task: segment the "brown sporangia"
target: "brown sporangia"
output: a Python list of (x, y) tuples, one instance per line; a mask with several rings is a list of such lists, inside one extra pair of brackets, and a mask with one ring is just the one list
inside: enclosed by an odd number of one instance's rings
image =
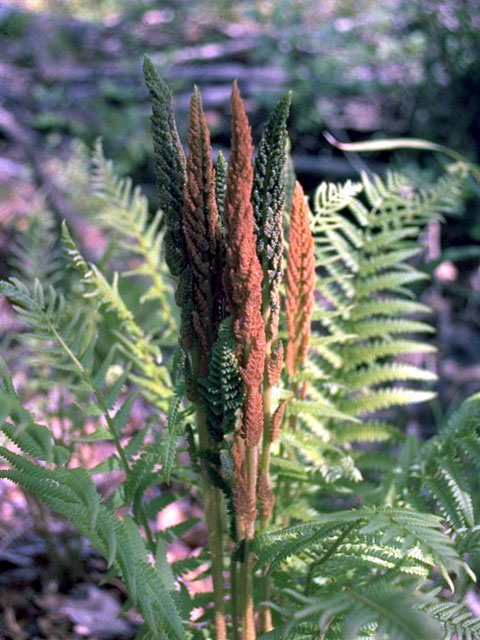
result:
[(315, 261), (313, 237), (311, 232), (309, 208), (301, 185), (296, 182), (293, 196), (289, 236), (289, 249), (287, 262), (286, 285), (286, 310), (287, 326), (289, 337), (287, 345), (286, 366), (288, 375), (293, 376), (306, 361), (310, 342), (311, 323), (314, 305), (315, 269)]
[(190, 105), (189, 133), (188, 138), (189, 154), (187, 160), (182, 216), (182, 223), (192, 275), (192, 293), (193, 299), (192, 322), (198, 347), (199, 369), (195, 373), (201, 377), (208, 376), (208, 354), (216, 337), (216, 329), (221, 318), (222, 278), (222, 239), (215, 195), (215, 183), (209, 132), (203, 110), (200, 92), (195, 88)]

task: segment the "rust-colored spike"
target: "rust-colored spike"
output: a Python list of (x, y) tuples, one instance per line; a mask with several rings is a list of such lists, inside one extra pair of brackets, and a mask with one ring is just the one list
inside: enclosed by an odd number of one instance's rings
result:
[(306, 360), (310, 343), (311, 323), (314, 305), (315, 269), (315, 259), (313, 238), (310, 226), (310, 212), (301, 185), (296, 181), (293, 197), (289, 236), (289, 250), (287, 262), (286, 287), (286, 312), (289, 340), (287, 345), (286, 366), (288, 375), (292, 376)]
[(277, 340), (273, 345), (271, 351), (270, 356), (268, 360), (267, 367), (268, 382), (270, 386), (274, 386), (278, 383), (280, 379), (283, 366), (284, 353), (283, 344), (281, 340)]
[(288, 399), (283, 399), (279, 404), (271, 418), (270, 429), (270, 437), (271, 443), (279, 436), (280, 430), (281, 425), (285, 411), (286, 406), (288, 402)]
[[(257, 256), (253, 209), (250, 199), (253, 181), (253, 168), (252, 164), (253, 148), (250, 125), (236, 83), (234, 83), (232, 93), (232, 138), (223, 216), (226, 250), (224, 284), (228, 313), (234, 316), (234, 329), (239, 367), (244, 385), (244, 400), (242, 405), (241, 420), (237, 431), (245, 440), (246, 448), (254, 448), (259, 444), (263, 430), (263, 419), (262, 398), (260, 390), (263, 379), (266, 346), (265, 329), (261, 313), (263, 272)], [(235, 499), (244, 512), (236, 514), (246, 523), (247, 537), (252, 537), (255, 501), (256, 456), (250, 456), (250, 466), (246, 472), (237, 471), (233, 495), (243, 496), (245, 486), (248, 492), (248, 499)], [(249, 468), (255, 463), (255, 469)]]
[(218, 302), (221, 292), (222, 273), (221, 254), (221, 232), (215, 197), (215, 184), (210, 142), (210, 136), (203, 110), (200, 92), (195, 88), (190, 105), (189, 133), (188, 137), (189, 153), (187, 161), (182, 218), (183, 228), (192, 274), (193, 313), (192, 320), (199, 351), (199, 377), (208, 375), (208, 353), (215, 339), (219, 319), (218, 315), (220, 306)]
[(260, 474), (258, 481), (258, 497), (260, 504), (262, 512), (264, 518), (269, 518), (273, 510), (275, 503), (275, 498), (269, 478), (264, 475), (265, 474)]

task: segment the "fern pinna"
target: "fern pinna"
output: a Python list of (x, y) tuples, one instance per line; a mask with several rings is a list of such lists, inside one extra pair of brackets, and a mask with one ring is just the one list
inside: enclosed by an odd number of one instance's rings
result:
[[(24, 406), (1, 359), (0, 414), (2, 437), (17, 446), (0, 448), (3, 465), (0, 475), (21, 485), (68, 519), (100, 550), (112, 572), (120, 575), (144, 622), (138, 638), (240, 640), (294, 638), (334, 640), (380, 638), (427, 640), (480, 637), (480, 625), (461, 602), (462, 589), (473, 572), (466, 561), (479, 550), (478, 517), (474, 501), (475, 477), (468, 469), (480, 466), (478, 397), (467, 400), (430, 441), (421, 444), (377, 411), (430, 399), (435, 375), (407, 357), (432, 351), (427, 307), (412, 292), (427, 278), (419, 266), (420, 236), (431, 220), (454, 209), (462, 178), (453, 171), (423, 192), (398, 174), (320, 186), (309, 202), (294, 175), (287, 154), (287, 120), (291, 96), (281, 99), (265, 126), (256, 156), (246, 111), (236, 82), (232, 92), (232, 142), (228, 164), (220, 153), (215, 167), (200, 91), (195, 88), (190, 106), (187, 154), (183, 149), (175, 123), (170, 92), (147, 58), (143, 68), (153, 107), (152, 126), (160, 210), (150, 218), (146, 199), (126, 180), (119, 179), (96, 143), (90, 177), (98, 213), (95, 224), (109, 232), (109, 246), (100, 264), (87, 261), (64, 224), (61, 239), (72, 270), (72, 286), (65, 287), (36, 266), (31, 274), (51, 281), (47, 287), (24, 272), (0, 284), (0, 292), (10, 300), (27, 330), (17, 337), (43, 353), (42, 365), (55, 384), (64, 384), (75, 397), (77, 414), (99, 418), (98, 430), (89, 440), (111, 440), (115, 451), (93, 469), (73, 468), (73, 451)], [(166, 530), (157, 529), (157, 514), (179, 497), (167, 488), (175, 481), (202, 495), (209, 548), (199, 556), (168, 565), (166, 545), (196, 524), (192, 519)], [(187, 571), (201, 568), (207, 558), (213, 593), (194, 596), (188, 590)], [(124, 480), (106, 501), (94, 486), (96, 474), (121, 470)], [(140, 396), (151, 408), (151, 418), (134, 436), (128, 432), (129, 416)], [(122, 271), (122, 260), (134, 256), (133, 267)], [(189, 613), (200, 605), (203, 611), (194, 623)], [(460, 594), (447, 599), (444, 585)], [(16, 251), (16, 268), (27, 251)]]

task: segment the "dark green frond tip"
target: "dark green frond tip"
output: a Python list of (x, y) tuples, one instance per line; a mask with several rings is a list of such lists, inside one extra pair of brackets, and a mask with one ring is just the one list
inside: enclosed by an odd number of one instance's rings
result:
[(221, 222), (223, 217), (226, 186), (227, 178), (228, 164), (222, 152), (219, 151), (217, 160), (215, 176), (215, 190), (216, 202), (219, 215)]
[(158, 75), (150, 59), (145, 56), (143, 67), (145, 81), (150, 93), (152, 104), (152, 114), (151, 119), (156, 173), (160, 207), (164, 214), (168, 233), (165, 240), (169, 250), (166, 257), (167, 263), (173, 275), (179, 276), (183, 268), (187, 263), (187, 256), (185, 242), (182, 230), (181, 215), (185, 177), (185, 154), (179, 138), (172, 107), (172, 93), (166, 84)]
[(267, 328), (267, 340), (276, 334), (275, 326), (278, 322), (280, 299), (279, 289), (283, 276), (283, 213), (286, 201), (285, 170), (287, 159), (287, 128), (286, 124), (290, 109), (291, 93), (289, 92), (275, 107), (265, 127), (258, 150), (255, 162), (252, 195), (257, 241), (257, 253), (264, 272), (263, 286), (264, 290), (264, 300), (268, 300), (271, 311), (271, 320)]
[[(284, 173), (287, 156), (287, 130), (286, 123), (289, 113), (291, 98), (290, 92), (280, 100), (271, 114), (263, 132), (255, 162), (255, 173), (252, 197), (260, 258), (273, 232), (272, 223), (276, 222), (276, 216), (283, 208), (285, 201), (285, 186)], [(270, 223), (266, 229), (264, 223)]]

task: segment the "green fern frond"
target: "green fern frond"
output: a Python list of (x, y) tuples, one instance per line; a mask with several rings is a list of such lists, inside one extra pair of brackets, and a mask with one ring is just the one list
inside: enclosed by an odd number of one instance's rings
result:
[(374, 391), (367, 391), (359, 396), (345, 398), (339, 402), (339, 406), (342, 410), (355, 416), (360, 414), (371, 413), (390, 407), (399, 405), (412, 404), (429, 401), (435, 397), (435, 393), (426, 391), (421, 391), (410, 389), (388, 388)]
[(394, 638), (398, 640), (440, 640), (443, 636), (442, 625), (421, 609), (431, 601), (431, 597), (421, 592), (417, 581), (406, 578), (402, 582), (379, 578), (361, 586), (348, 587), (343, 591), (331, 592), (303, 600), (304, 606), (297, 611), (286, 628), (283, 636), (287, 639), (297, 623), (315, 616), (318, 621), (318, 630), (328, 629), (334, 618), (341, 621), (338, 638), (345, 640), (356, 640), (371, 629), (373, 624), (374, 635), (369, 637)]
[(335, 439), (340, 445), (355, 442), (383, 442), (391, 440), (397, 441), (404, 439), (404, 434), (395, 426), (383, 421), (365, 420), (360, 423), (349, 423), (336, 426), (335, 431)]
[(182, 410), (180, 409), (182, 401), (186, 394), (185, 383), (183, 381), (175, 386), (172, 396), (169, 401), (170, 406), (167, 416), (167, 424), (161, 439), (162, 463), (162, 471), (164, 482), (170, 485), (171, 476), (175, 462), (179, 439), (185, 427), (185, 423), (188, 417), (192, 415), (193, 411), (192, 407)]
[(8, 260), (17, 272), (22, 280), (32, 283), (37, 279), (45, 285), (55, 285), (62, 276), (61, 269), (62, 265), (61, 254), (57, 245), (57, 236), (53, 216), (47, 211), (41, 211), (35, 210), (28, 222), (28, 228), (17, 235), (9, 247), (13, 257)]
[(410, 365), (399, 363), (390, 363), (385, 365), (375, 365), (364, 370), (357, 370), (347, 374), (343, 379), (344, 386), (350, 390), (357, 390), (363, 388), (388, 382), (416, 380), (430, 382), (437, 380), (437, 376), (433, 373), (425, 369)]
[(342, 210), (349, 206), (354, 198), (359, 195), (363, 188), (362, 184), (353, 182), (349, 180), (343, 184), (328, 183), (324, 182), (317, 187), (314, 195), (312, 208), (314, 212), (312, 223), (313, 230), (316, 231), (317, 225), (324, 225), (323, 219), (329, 219), (331, 214)]
[(364, 364), (368, 364), (378, 359), (406, 354), (419, 353), (432, 353), (436, 352), (436, 346), (405, 339), (396, 339), (380, 340), (371, 340), (368, 344), (350, 345), (346, 345), (343, 357), (344, 366), (346, 371), (352, 370), (356, 367)]
[[(122, 523), (102, 503), (86, 469), (49, 469), (41, 467), (2, 447), (0, 451), (0, 456), (10, 464), (11, 468), (0, 472), (0, 477), (5, 477), (30, 490), (54, 510), (69, 519), (80, 532), (92, 542), (102, 553), (110, 564), (114, 564), (121, 573), (134, 603), (138, 606), (154, 637), (172, 640), (185, 640), (185, 634), (181, 620), (173, 600), (159, 575), (148, 561), (145, 546), (136, 526), (127, 517)], [(159, 629), (163, 630), (163, 635), (159, 636)]]
[(387, 542), (392, 539), (399, 538), (405, 540), (410, 548), (418, 545), (426, 556), (431, 556), (436, 564), (447, 571), (457, 571), (461, 569), (462, 564), (450, 538), (442, 531), (442, 518), (408, 509), (383, 508), (373, 509), (364, 507), (356, 510), (324, 514), (312, 522), (296, 525), (280, 530), (257, 534), (255, 546), (259, 566), (267, 563), (273, 568), (287, 558), (310, 548), (323, 537), (337, 531), (339, 536), (345, 527), (349, 527), (349, 535), (379, 535), (381, 540)]
[(161, 211), (157, 213), (150, 222), (148, 201), (138, 188), (133, 189), (131, 179), (120, 179), (115, 173), (112, 162), (104, 157), (101, 142), (97, 140), (92, 157), (93, 167), (93, 182), (95, 193), (104, 205), (100, 217), (102, 223), (119, 234), (122, 239), (121, 244), (127, 251), (135, 253), (142, 257), (142, 263), (133, 269), (123, 272), (122, 276), (147, 276), (150, 280), (151, 284), (139, 302), (156, 299), (162, 320), (169, 329), (174, 330), (178, 327), (172, 314), (175, 307), (168, 300), (170, 288), (162, 269), (161, 246), (164, 238), (160, 231)]
[(220, 325), (218, 329), (218, 335), (210, 353), (209, 368), (209, 377), (199, 379), (199, 392), (203, 400), (207, 416), (207, 425), (210, 435), (214, 440), (221, 441), (224, 435), (230, 432), (234, 429), (237, 418), (237, 413), (243, 398), (243, 384), (238, 367), (236, 355), (236, 346), (233, 331), (233, 316), (228, 316)]
[(353, 321), (359, 320), (377, 315), (397, 317), (403, 315), (408, 315), (416, 313), (431, 314), (432, 312), (431, 308), (421, 303), (415, 301), (398, 298), (391, 298), (384, 297), (376, 299), (363, 300), (352, 308), (350, 316)]
[(468, 607), (464, 604), (452, 602), (436, 602), (438, 603), (429, 604), (422, 609), (444, 625), (445, 633), (443, 640), (477, 640), (480, 636), (480, 621), (478, 617), (474, 617)]

